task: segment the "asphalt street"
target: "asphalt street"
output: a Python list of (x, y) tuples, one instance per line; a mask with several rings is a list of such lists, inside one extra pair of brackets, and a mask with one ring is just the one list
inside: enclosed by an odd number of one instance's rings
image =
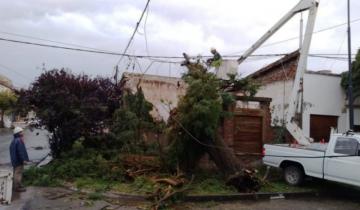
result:
[[(47, 139), (48, 132), (44, 130), (35, 129), (32, 131), (28, 129), (25, 129), (24, 133), (25, 141), (26, 146), (30, 160), (37, 161), (41, 159), (48, 154), (50, 150), (49, 151), (48, 137)], [(9, 146), (13, 138), (12, 130), (8, 129), (4, 129), (0, 130), (0, 168), (3, 167), (8, 166), (10, 165)]]

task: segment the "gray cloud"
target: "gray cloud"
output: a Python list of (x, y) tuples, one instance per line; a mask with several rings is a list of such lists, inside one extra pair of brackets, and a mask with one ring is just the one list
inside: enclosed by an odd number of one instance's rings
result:
[[(272, 1), (254, 0), (250, 1), (240, 0), (226, 0), (222, 1), (210, 0), (204, 1), (182, 0), (155, 0), (150, 2), (150, 10), (146, 27), (149, 48), (151, 54), (162, 55), (179, 55), (183, 52), (188, 52), (194, 54), (208, 54), (209, 48), (213, 46), (218, 48), (223, 53), (240, 52), (250, 46), (295, 4), (299, 0), (276, 0)], [(121, 52), (125, 46), (146, 2), (145, 0), (91, 0), (16, 0), (16, 1), (0, 1), (0, 31), (11, 32), (54, 40)], [(75, 72), (85, 72), (92, 75), (101, 75), (110, 76), (119, 56), (97, 55), (31, 46), (26, 46), (0, 41), (0, 63), (9, 67), (16, 72), (0, 67), (0, 73), (10, 77), (16, 85), (21, 86), (29, 84), (41, 71), (42, 63), (46, 63), (47, 68), (69, 67)], [(328, 31), (314, 35), (311, 53), (346, 53), (345, 26), (334, 30)], [(340, 2), (336, 0), (321, 1), (316, 25), (316, 29), (320, 29), (346, 21), (346, 2)], [(336, 72), (346, 70), (346, 62), (320, 59), (309, 59), (309, 69), (331, 69)], [(299, 35), (299, 18), (297, 17), (291, 21), (271, 39), (267, 43), (285, 39)], [(259, 49), (256, 53), (278, 53), (291, 52), (298, 47), (298, 39), (290, 42)], [(257, 60), (250, 59), (239, 68), (242, 73), (251, 72), (269, 63), (275, 59)], [(146, 54), (146, 50), (143, 32), (142, 24), (129, 53)], [(353, 52), (360, 46), (359, 23), (353, 23)], [(169, 64), (154, 64), (149, 73), (169, 74)], [(360, 7), (360, 2), (352, 1), (353, 18), (360, 18), (356, 12)], [(178, 75), (184, 69), (171, 64), (171, 75)], [(30, 40), (0, 33), (0, 37), (5, 37), (24, 40)], [(138, 60), (144, 70), (150, 62)], [(125, 58), (121, 66), (124, 70), (129, 62)]]

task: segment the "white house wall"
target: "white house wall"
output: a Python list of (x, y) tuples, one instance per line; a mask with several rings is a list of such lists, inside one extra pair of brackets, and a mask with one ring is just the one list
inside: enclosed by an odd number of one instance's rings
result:
[[(288, 100), (290, 96), (293, 84), (293, 81), (289, 80), (287, 81), (277, 81), (266, 85), (261, 87), (256, 95), (256, 96), (261, 97), (267, 97), (272, 98), (272, 101), (270, 105), (272, 120), (272, 126), (278, 125), (282, 125), (280, 124), (285, 121), (286, 117), (286, 112), (288, 104)], [(285, 110), (284, 112), (284, 108), (285, 106)]]
[[(340, 132), (346, 131), (348, 127), (346, 110), (345, 107), (345, 94), (340, 85), (341, 77), (320, 74), (306, 73), (304, 77), (304, 97), (305, 109), (303, 115), (303, 130), (306, 136), (310, 136), (310, 114), (323, 115), (338, 116), (338, 128)], [(269, 97), (273, 99), (270, 105), (272, 113), (272, 125), (281, 125), (282, 120), (284, 120), (284, 112), (286, 115), (290, 96), (292, 89), (293, 81), (276, 81), (261, 87), (256, 96), (261, 97)], [(360, 109), (357, 115), (360, 119)]]
[(303, 115), (303, 130), (306, 135), (310, 136), (310, 115), (313, 114), (319, 115), (338, 116), (338, 128), (339, 132), (345, 132), (348, 126), (347, 123), (347, 117), (345, 105), (346, 101), (346, 96), (341, 86), (341, 77), (336, 76), (308, 73), (304, 75), (304, 103), (310, 103), (310, 105), (305, 107)]

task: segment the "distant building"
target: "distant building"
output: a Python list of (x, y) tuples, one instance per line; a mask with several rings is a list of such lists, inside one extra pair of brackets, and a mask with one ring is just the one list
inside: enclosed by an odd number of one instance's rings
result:
[(134, 93), (137, 91), (138, 84), (142, 89), (144, 96), (146, 100), (153, 104), (153, 109), (150, 114), (155, 118), (153, 119), (168, 121), (170, 109), (177, 107), (179, 96), (184, 96), (186, 90), (184, 81), (180, 78), (153, 75), (132, 73), (125, 72), (122, 77), (122, 82), (124, 82), (124, 87), (130, 90)]
[[(0, 92), (7, 91), (13, 91), (14, 89), (12, 82), (10, 79), (2, 75), (0, 75)], [(12, 124), (14, 116), (11, 114), (9, 114), (4, 116), (4, 123), (5, 127), (10, 128)]]
[[(341, 75), (332, 73), (329, 71), (307, 71), (304, 76), (303, 81), (303, 113), (301, 117), (302, 121), (301, 125), (306, 135), (311, 137), (318, 141), (329, 138), (330, 131), (330, 127), (336, 127), (340, 133), (349, 130), (349, 125), (347, 101), (345, 92), (341, 86)], [(285, 121), (286, 117), (289, 100), (292, 89), (300, 52), (296, 51), (255, 72), (248, 76), (261, 83), (262, 87), (257, 93), (256, 97), (268, 97), (272, 98), (271, 106), (272, 118), (272, 125), (280, 125)], [(360, 106), (357, 104), (355, 112), (355, 123), (359, 130), (360, 122)]]
[(2, 75), (0, 75), (0, 91), (13, 91), (14, 89), (12, 82), (10, 79)]

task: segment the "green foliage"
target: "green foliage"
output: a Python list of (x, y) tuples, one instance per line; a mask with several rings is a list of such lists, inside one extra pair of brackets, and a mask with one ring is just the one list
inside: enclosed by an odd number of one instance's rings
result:
[(104, 192), (112, 188), (110, 187), (115, 183), (113, 182), (107, 181), (100, 179), (93, 179), (85, 177), (81, 177), (83, 178), (78, 178), (75, 180), (75, 184), (77, 188), (83, 189), (83, 188), (91, 190), (97, 192)]
[(246, 96), (247, 96), (251, 97), (256, 95), (257, 92), (261, 85), (253, 80), (252, 78), (247, 77), (243, 78), (239, 78), (237, 74), (228, 74), (229, 78), (229, 80), (222, 80), (222, 87), (231, 88), (230, 90), (232, 91), (236, 91), (241, 92)]
[(117, 161), (115, 157), (110, 160), (105, 159), (103, 154), (99, 151), (95, 151), (94, 149), (81, 149), (80, 143), (75, 143), (74, 146), (75, 148), (69, 152), (63, 154), (62, 158), (55, 159), (49, 164), (41, 168), (31, 168), (25, 172), (25, 178), (28, 182), (28, 184), (45, 186), (49, 183), (51, 183), (57, 180), (74, 181), (80, 178), (95, 179), (101, 180), (105, 180), (109, 182), (116, 181), (123, 181), (124, 170), (121, 164)]
[(50, 170), (46, 168), (41, 168), (31, 167), (25, 171), (24, 176), (24, 181), (25, 185), (41, 186), (46, 187), (53, 187), (60, 186), (60, 181), (54, 177), (49, 175), (50, 174)]
[[(180, 99), (176, 112), (169, 124), (172, 126), (169, 135), (169, 139), (173, 141), (169, 153), (169, 165), (176, 165), (178, 162), (184, 170), (193, 169), (206, 150), (203, 147), (202, 143), (208, 144), (214, 141), (222, 112), (222, 101), (220, 91), (219, 93), (220, 82), (214, 74), (206, 72), (204, 69), (198, 68), (200, 69), (194, 69), (182, 77), (188, 85), (186, 95)], [(197, 142), (195, 138), (200, 141), (202, 142)]]
[(156, 125), (150, 113), (152, 109), (152, 104), (146, 101), (146, 100), (142, 91), (140, 87), (137, 92), (133, 94), (129, 91), (123, 98), (123, 106), (117, 110), (114, 114), (113, 119), (113, 124), (111, 128), (111, 131), (114, 135), (118, 144), (122, 145), (123, 149), (128, 152), (135, 153), (143, 152), (147, 149), (143, 138), (144, 132), (151, 131), (155, 131)]
[(134, 182), (131, 185), (135, 192), (140, 193), (149, 193), (154, 192), (155, 188), (155, 183), (151, 181), (148, 177), (142, 176), (138, 177), (136, 177)]
[(0, 127), (4, 127), (4, 115), (8, 112), (14, 109), (17, 101), (17, 97), (13, 92), (9, 91), (0, 91), (0, 106), (1, 116), (0, 123)]
[[(360, 50), (358, 50), (355, 60), (352, 64), (352, 76), (353, 90), (354, 100), (360, 96)], [(342, 79), (341, 84), (345, 91), (346, 90), (347, 92), (349, 86), (348, 79), (349, 76), (348, 72), (344, 72), (343, 74), (342, 72)]]
[(171, 142), (168, 160), (168, 165), (173, 168), (178, 164), (185, 170), (194, 169), (197, 162), (203, 155), (207, 149), (206, 145), (213, 145), (217, 137), (218, 128), (222, 118), (232, 116), (228, 111), (228, 106), (235, 102), (234, 95), (230, 92), (234, 91), (243, 93), (243, 95), (251, 96), (255, 95), (259, 85), (246, 78), (241, 79), (234, 75), (229, 75), (230, 80), (220, 80), (213, 73), (207, 72), (207, 69), (199, 63), (191, 64), (187, 64), (189, 71), (182, 76), (187, 85), (186, 95), (180, 99), (178, 106), (169, 122), (170, 127), (168, 137)]
[(273, 127), (275, 134), (274, 140), (273, 142), (278, 144), (282, 143), (286, 143), (286, 136), (287, 130), (285, 126), (276, 126), (274, 127)]

